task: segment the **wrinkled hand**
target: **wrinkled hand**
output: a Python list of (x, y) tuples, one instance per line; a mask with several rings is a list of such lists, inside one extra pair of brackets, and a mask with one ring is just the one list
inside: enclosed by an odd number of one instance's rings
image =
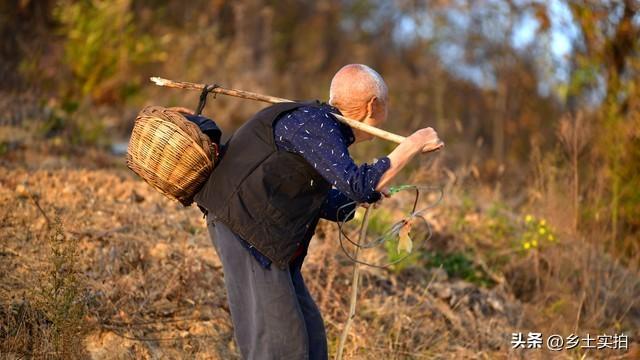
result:
[(426, 153), (439, 150), (444, 147), (444, 142), (440, 140), (436, 131), (430, 127), (426, 127), (428, 128), (421, 129), (415, 132), (404, 141), (409, 141), (418, 149), (423, 153)]
[(194, 111), (184, 107), (171, 107), (166, 109), (170, 110), (175, 111), (191, 115), (195, 115), (195, 113)]

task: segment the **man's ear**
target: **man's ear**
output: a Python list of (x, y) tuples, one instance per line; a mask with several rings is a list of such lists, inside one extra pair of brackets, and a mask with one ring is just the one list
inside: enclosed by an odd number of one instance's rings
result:
[(376, 96), (372, 96), (372, 98), (368, 101), (367, 106), (367, 110), (365, 120), (366, 118), (370, 118), (373, 116), (375, 109), (376, 106), (378, 105)]

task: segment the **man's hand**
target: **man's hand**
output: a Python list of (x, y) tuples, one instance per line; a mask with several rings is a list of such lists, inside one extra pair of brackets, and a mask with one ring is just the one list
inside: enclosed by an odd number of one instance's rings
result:
[(421, 129), (415, 132), (404, 140), (412, 143), (420, 152), (425, 153), (436, 151), (444, 147), (444, 143), (440, 140), (436, 131), (430, 127), (426, 127), (428, 128)]
[(388, 188), (389, 187), (384, 187), (378, 191), (382, 194), (382, 196), (379, 200), (371, 204), (367, 203), (361, 203), (360, 205), (365, 208), (367, 208), (371, 205), (373, 205), (374, 210), (375, 209), (382, 203), (383, 199), (388, 198), (392, 195), (391, 194)]
[(439, 138), (435, 130), (429, 127), (417, 131), (408, 137), (400, 144), (387, 156), (391, 162), (390, 167), (382, 176), (376, 188), (379, 191), (387, 185), (413, 157), (420, 153), (426, 153), (435, 151), (442, 148), (444, 144)]

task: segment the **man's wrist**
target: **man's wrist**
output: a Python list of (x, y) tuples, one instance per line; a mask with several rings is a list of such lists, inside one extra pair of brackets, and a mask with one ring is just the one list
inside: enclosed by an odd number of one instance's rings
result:
[(407, 161), (417, 155), (422, 151), (423, 147), (423, 145), (417, 141), (413, 140), (410, 142), (410, 146), (409, 148), (405, 154), (407, 155), (406, 157)]

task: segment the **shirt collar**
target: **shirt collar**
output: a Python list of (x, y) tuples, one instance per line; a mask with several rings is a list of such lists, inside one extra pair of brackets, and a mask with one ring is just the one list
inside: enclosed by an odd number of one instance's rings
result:
[[(349, 146), (355, 142), (355, 136), (352, 128), (338, 120), (339, 127), (342, 135), (346, 141), (346, 145)], [(324, 109), (336, 114), (342, 115), (339, 109), (326, 103), (323, 103), (322, 106)]]

